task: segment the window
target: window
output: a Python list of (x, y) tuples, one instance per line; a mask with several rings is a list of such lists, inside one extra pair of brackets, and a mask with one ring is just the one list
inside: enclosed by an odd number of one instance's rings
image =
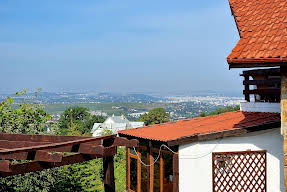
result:
[(130, 189), (134, 191), (137, 191), (137, 159), (133, 158), (130, 158)]
[(163, 191), (166, 192), (172, 192), (173, 190), (173, 155), (170, 153), (162, 153), (163, 165)]
[[(168, 151), (162, 150), (159, 158), (158, 159), (159, 150), (152, 148), (149, 154), (146, 147), (140, 146), (142, 147), (137, 148), (137, 154), (133, 148), (129, 148), (127, 154), (128, 163), (127, 178), (127, 183), (129, 191), (135, 192), (136, 191), (144, 192), (149, 191), (148, 188), (153, 192), (173, 192), (173, 181), (174, 177), (173, 172), (173, 153)], [(150, 164), (157, 159), (157, 160), (154, 164), (150, 166), (143, 166), (138, 158), (139, 155), (144, 164)]]
[[(160, 157), (153, 166), (153, 192), (160, 192), (160, 187), (161, 189), (160, 183), (161, 185), (160, 180), (161, 173), (160, 164)], [(155, 160), (158, 156), (158, 151), (152, 153), (153, 161), (155, 161)]]
[[(150, 168), (143, 165), (141, 165), (141, 192), (145, 192), (149, 190), (147, 188), (148, 186), (148, 168)], [(139, 152), (140, 150), (141, 160), (144, 162), (142, 163), (148, 164), (147, 157), (147, 153), (146, 148), (140, 148)]]
[[(128, 188), (133, 192), (139, 191), (140, 185), (140, 174), (141, 174), (140, 170), (141, 166), (140, 161), (139, 161), (136, 153), (133, 148), (129, 148), (128, 151), (128, 158), (127, 156), (128, 162)], [(140, 156), (139, 152), (138, 155)]]
[(213, 188), (213, 192), (237, 192), (241, 191), (248, 192), (266, 192), (266, 151), (244, 151), (242, 152), (231, 152), (213, 153), (212, 156)]

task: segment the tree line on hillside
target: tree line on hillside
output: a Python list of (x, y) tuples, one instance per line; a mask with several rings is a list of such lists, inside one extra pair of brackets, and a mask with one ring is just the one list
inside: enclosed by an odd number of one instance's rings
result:
[(212, 115), (215, 115), (227, 112), (235, 111), (240, 110), (240, 106), (238, 105), (234, 105), (236, 106), (228, 106), (223, 108), (221, 107), (218, 108), (214, 111), (209, 113), (203, 112), (198, 116), (202, 117), (208, 116)]

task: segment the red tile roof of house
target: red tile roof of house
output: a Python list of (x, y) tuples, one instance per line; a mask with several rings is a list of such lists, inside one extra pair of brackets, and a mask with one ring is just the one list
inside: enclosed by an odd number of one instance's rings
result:
[(119, 131), (119, 135), (127, 135), (150, 140), (154, 140), (161, 141), (165, 142), (178, 139), (185, 137), (190, 136), (201, 134), (207, 134), (214, 133), (222, 131), (231, 130), (249, 127), (252, 127), (273, 122), (280, 122), (280, 113), (248, 112), (235, 111), (231, 112), (228, 112), (217, 115), (182, 120), (160, 124), (156, 124), (148, 126), (130, 129)]
[(287, 61), (287, 0), (229, 0), (230, 6), (240, 35), (240, 39), (235, 47), (227, 58), (227, 60), (231, 67), (236, 67), (236, 64), (243, 63), (255, 66), (275, 66)]

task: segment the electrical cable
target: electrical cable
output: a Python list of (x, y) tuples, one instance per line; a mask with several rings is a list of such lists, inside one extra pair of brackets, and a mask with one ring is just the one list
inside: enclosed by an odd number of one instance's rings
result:
[(164, 147), (165, 147), (173, 153), (175, 154), (179, 154), (176, 152), (175, 152), (167, 146), (164, 144), (162, 144), (159, 149), (159, 151), (158, 155), (154, 161), (152, 162), (154, 163), (147, 165), (149, 164), (145, 164), (139, 156), (134, 146), (133, 148), (134, 152), (135, 152), (137, 157), (141, 163), (143, 165), (147, 167), (149, 167), (153, 165), (157, 162), (160, 157), (161, 151), (163, 146)]

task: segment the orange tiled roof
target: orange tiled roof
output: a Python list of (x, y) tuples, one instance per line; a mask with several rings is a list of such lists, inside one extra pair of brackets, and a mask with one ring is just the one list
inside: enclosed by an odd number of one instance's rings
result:
[(162, 141), (166, 142), (184, 137), (189, 136), (200, 134), (205, 134), (222, 131), (255, 126), (276, 121), (280, 121), (280, 114), (278, 113), (249, 112), (235, 111), (233, 112), (228, 112), (217, 115), (210, 116), (204, 117), (200, 117), (159, 124), (136, 128), (119, 131), (120, 134), (133, 136), (146, 139)]
[(235, 47), (227, 58), (228, 64), (237, 63), (258, 63), (256, 64), (265, 63), (275, 63), (279, 65), (278, 62), (287, 61), (287, 0), (229, 0), (230, 6), (241, 38), (240, 39)]

